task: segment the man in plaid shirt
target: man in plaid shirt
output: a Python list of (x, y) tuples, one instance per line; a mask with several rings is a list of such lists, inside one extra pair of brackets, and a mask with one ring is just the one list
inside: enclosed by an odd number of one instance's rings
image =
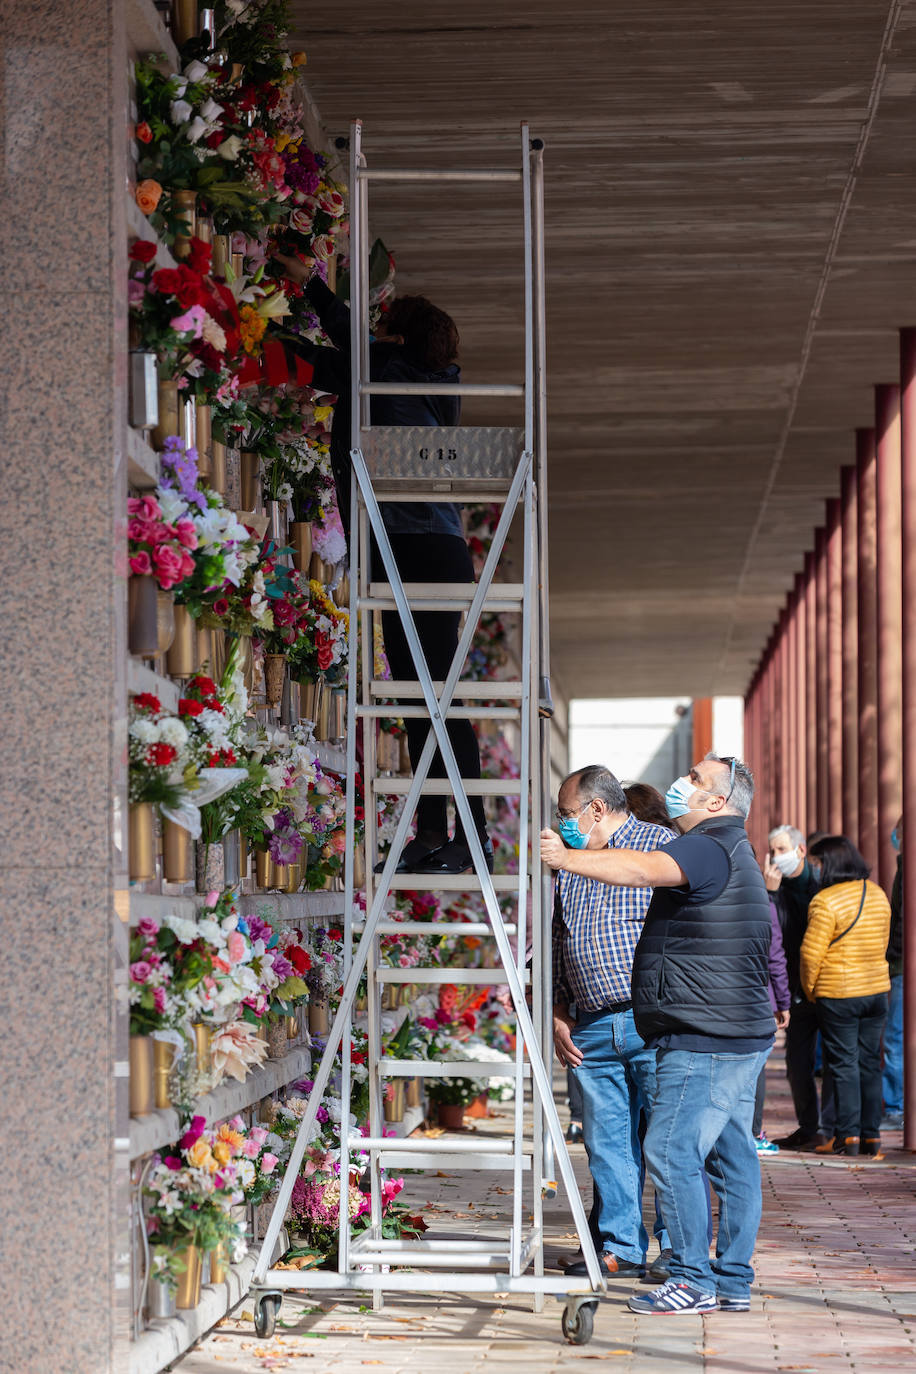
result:
[[(612, 886), (562, 870), (557, 873), (553, 922), (553, 987), (555, 1047), (560, 1061), (575, 1073), (583, 1094), (583, 1135), (594, 1186), (594, 1201), (590, 1223), (607, 1275), (644, 1276), (648, 1236), (642, 1220), (643, 1161), (639, 1136), (640, 1112), (647, 1109), (654, 1090), (655, 1056), (635, 1032), (630, 988), (633, 957), (653, 889)], [(570, 775), (560, 788), (556, 815), (561, 836), (570, 848), (618, 848), (647, 851), (663, 847), (676, 837), (667, 827), (638, 821), (628, 812), (625, 794), (616, 777), (605, 767), (593, 764)], [(653, 1277), (664, 1278), (667, 1238), (658, 1219), (655, 1227), (661, 1253), (651, 1270)], [(567, 1268), (569, 1274), (586, 1274), (584, 1261)]]

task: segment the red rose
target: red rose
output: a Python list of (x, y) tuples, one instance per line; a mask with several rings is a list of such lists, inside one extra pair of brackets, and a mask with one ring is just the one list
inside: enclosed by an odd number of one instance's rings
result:
[(179, 701), (179, 715), (197, 717), (203, 712), (204, 708), (203, 703), (187, 698), (181, 698)]
[(209, 134), (205, 140), (206, 146), (212, 150), (216, 149), (224, 141), (225, 135), (222, 129)]
[(165, 268), (153, 272), (152, 283), (156, 290), (166, 294), (174, 294), (181, 280), (180, 275), (177, 269)]
[(149, 125), (145, 120), (136, 125), (135, 133), (137, 138), (145, 144), (150, 143), (153, 136), (152, 131)]
[(296, 971), (300, 975), (308, 971), (312, 968), (312, 962), (308, 952), (297, 945), (292, 945), (286, 951), (286, 956)]
[(177, 756), (177, 752), (174, 746), (162, 743), (155, 743), (148, 748), (146, 757), (149, 764), (157, 766), (167, 766), (172, 763)]
[(217, 689), (213, 680), (205, 675), (196, 675), (191, 680), (189, 684), (189, 688), (196, 690), (206, 695), (214, 695)]
[(341, 941), (343, 937), (342, 932), (337, 928), (330, 928), (327, 932), (327, 936), (330, 940)]
[(190, 239), (190, 251), (185, 264), (192, 270), (204, 275), (210, 272), (212, 246), (195, 236)]
[(328, 646), (321, 646), (317, 652), (317, 662), (319, 669), (323, 671), (329, 669), (333, 660), (333, 650)]
[(184, 309), (189, 309), (192, 305), (199, 304), (206, 307), (208, 297), (203, 289), (200, 276), (187, 267), (183, 265), (177, 269), (178, 281), (173, 290), (173, 294)]
[(144, 263), (148, 263), (155, 257), (157, 250), (157, 245), (149, 241), (142, 239), (138, 239), (132, 245), (129, 251), (129, 257), (134, 261)]
[(221, 617), (227, 615), (229, 608), (229, 601), (225, 598), (218, 598), (213, 602), (212, 609), (215, 615)]
[(139, 693), (134, 696), (133, 700), (136, 706), (143, 710), (147, 710), (156, 713), (161, 712), (161, 704), (159, 698), (153, 694), (149, 693)]
[(217, 697), (203, 697), (203, 704), (205, 708), (220, 713), (224, 713), (224, 708)]

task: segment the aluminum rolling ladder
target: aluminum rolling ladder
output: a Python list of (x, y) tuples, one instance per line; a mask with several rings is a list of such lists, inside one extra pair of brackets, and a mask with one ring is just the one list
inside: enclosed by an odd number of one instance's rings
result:
[[(537, 859), (537, 839), (549, 802), (548, 748), (550, 701), (547, 642), (544, 371), (543, 145), (521, 126), (520, 166), (493, 170), (370, 170), (361, 149), (361, 123), (350, 131), (352, 500), (351, 505), (347, 830), (354, 824), (357, 723), (393, 714), (429, 720), (431, 728), (412, 780), (377, 776), (375, 729), (364, 731), (366, 921), (353, 922), (354, 866), (352, 849), (345, 863), (344, 989), (254, 1271), (252, 1287), (257, 1333), (271, 1335), (285, 1288), (371, 1291), (377, 1308), (386, 1292), (530, 1293), (538, 1310), (549, 1293), (564, 1300), (563, 1333), (576, 1344), (590, 1339), (595, 1306), (605, 1287), (552, 1095), (551, 919), (550, 880)], [(512, 182), (520, 186), (524, 244), (525, 366), (523, 384), (378, 383), (369, 381), (368, 266), (368, 185), (372, 182)], [(480, 1061), (399, 1060), (382, 1056), (380, 990), (386, 983), (508, 984), (517, 1018), (512, 1132), (503, 1136), (393, 1139), (384, 1135), (382, 1102), (386, 1078), (506, 1076), (506, 1066)], [(339, 1046), (350, 1044), (356, 991), (365, 970), (368, 984), (369, 1136), (341, 1131), (341, 1182), (369, 1156), (370, 1226), (355, 1237), (350, 1234), (346, 1187), (342, 1187), (337, 1269), (300, 1272), (267, 1268)], [(472, 1240), (433, 1234), (417, 1240), (382, 1238), (382, 1171), (393, 1168), (506, 1171), (513, 1179), (512, 1219), (508, 1234)], [(478, 584), (402, 583), (378, 504), (384, 500), (494, 502), (503, 507)], [(370, 397), (403, 394), (517, 397), (524, 405), (524, 427), (407, 428), (370, 425)], [(394, 873), (418, 799), (425, 794), (451, 795), (471, 850), (474, 874), (438, 876)], [(447, 719), (499, 718), (516, 722), (521, 743), (519, 779), (462, 780), (446, 728)], [(433, 933), (471, 935), (496, 942), (497, 965), (486, 969), (392, 968), (379, 963), (379, 937), (388, 933), (420, 937)], [(482, 612), (509, 611), (521, 617), (521, 673), (516, 681), (459, 681)], [(488, 871), (467, 798), (519, 793), (519, 875), (492, 875)], [(386, 899), (398, 889), (481, 893), (487, 918), (477, 923), (411, 923), (386, 919)], [(543, 1273), (543, 1200), (556, 1194), (555, 1171), (569, 1202), (589, 1276), (581, 1279)], [(461, 610), (466, 618), (446, 681), (432, 682), (413, 620), (413, 611)], [(396, 682), (373, 679), (373, 612), (397, 610), (416, 666), (416, 680)], [(400, 792), (406, 797), (383, 871), (374, 875), (377, 841), (375, 796)], [(494, 577), (515, 514), (523, 525), (521, 583), (496, 583)], [(387, 580), (371, 581), (370, 535), (375, 539)], [(341, 1055), (341, 1100), (350, 1101), (350, 1056)], [(516, 921), (505, 921), (497, 895), (514, 895)], [(427, 776), (437, 746), (448, 775), (444, 780)], [(533, 996), (530, 1011), (524, 989), (530, 977)]]

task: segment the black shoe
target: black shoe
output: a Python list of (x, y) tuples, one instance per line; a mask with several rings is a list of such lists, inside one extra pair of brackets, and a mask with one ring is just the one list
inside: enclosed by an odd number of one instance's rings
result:
[[(609, 1252), (598, 1255), (599, 1267), (607, 1277), (623, 1277), (642, 1278), (645, 1274), (645, 1264), (627, 1261)], [(587, 1267), (584, 1259), (567, 1267), (565, 1271), (567, 1275), (575, 1277), (587, 1276)]]
[(660, 1253), (649, 1267), (647, 1273), (648, 1277), (654, 1280), (665, 1281), (669, 1276), (669, 1271), (670, 1261), (674, 1251), (670, 1247), (660, 1251)]
[(826, 1137), (820, 1132), (810, 1134), (801, 1128), (797, 1129), (785, 1137), (774, 1138), (773, 1143), (785, 1149), (813, 1149), (825, 1143)]
[(862, 1136), (860, 1140), (860, 1146), (859, 1151), (860, 1155), (874, 1158), (879, 1160), (885, 1158), (881, 1150), (881, 1144), (880, 1137), (866, 1137)]
[[(473, 863), (469, 848), (463, 841), (450, 840), (430, 853), (410, 870), (417, 873), (443, 875), (473, 872)], [(492, 873), (494, 866), (494, 853), (492, 842), (488, 839), (483, 842), (484, 857), (488, 872)]]
[(565, 1134), (565, 1138), (568, 1143), (582, 1143), (583, 1139), (583, 1129), (580, 1123), (576, 1122), (570, 1122)]
[[(414, 838), (406, 844), (394, 873), (410, 873), (418, 871), (417, 866), (422, 860), (439, 850), (442, 846), (428, 844), (418, 838)], [(384, 871), (385, 859), (375, 865), (374, 872), (378, 875)]]

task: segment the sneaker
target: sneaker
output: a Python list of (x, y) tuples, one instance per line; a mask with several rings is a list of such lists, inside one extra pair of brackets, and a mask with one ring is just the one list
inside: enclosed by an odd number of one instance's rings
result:
[(904, 1124), (904, 1115), (902, 1111), (890, 1111), (885, 1114), (881, 1121), (881, 1125), (889, 1129), (901, 1129)]
[(704, 1313), (718, 1310), (718, 1299), (714, 1293), (708, 1293), (680, 1280), (670, 1280), (646, 1296), (634, 1295), (628, 1301), (628, 1309), (637, 1313), (653, 1315), (671, 1315)]
[(647, 1272), (647, 1276), (654, 1280), (662, 1282), (668, 1279), (670, 1262), (673, 1252), (672, 1248), (667, 1248), (660, 1251), (657, 1257), (649, 1267)]
[(568, 1143), (582, 1143), (583, 1139), (583, 1129), (580, 1123), (571, 1121), (568, 1126), (565, 1134), (565, 1138)]
[(746, 1312), (750, 1310), (750, 1295), (739, 1296), (727, 1295), (719, 1293), (718, 1298), (718, 1310), (725, 1312)]
[[(615, 1255), (611, 1252), (604, 1252), (598, 1256), (599, 1266), (607, 1277), (631, 1277), (642, 1278), (645, 1273), (645, 1264), (628, 1261)], [(577, 1277), (587, 1276), (587, 1263), (583, 1260), (568, 1266), (565, 1271), (567, 1275)]]
[(774, 1154), (779, 1153), (780, 1148), (778, 1144), (773, 1141), (768, 1140), (764, 1132), (759, 1137), (755, 1137), (755, 1141), (756, 1149), (758, 1154)]

